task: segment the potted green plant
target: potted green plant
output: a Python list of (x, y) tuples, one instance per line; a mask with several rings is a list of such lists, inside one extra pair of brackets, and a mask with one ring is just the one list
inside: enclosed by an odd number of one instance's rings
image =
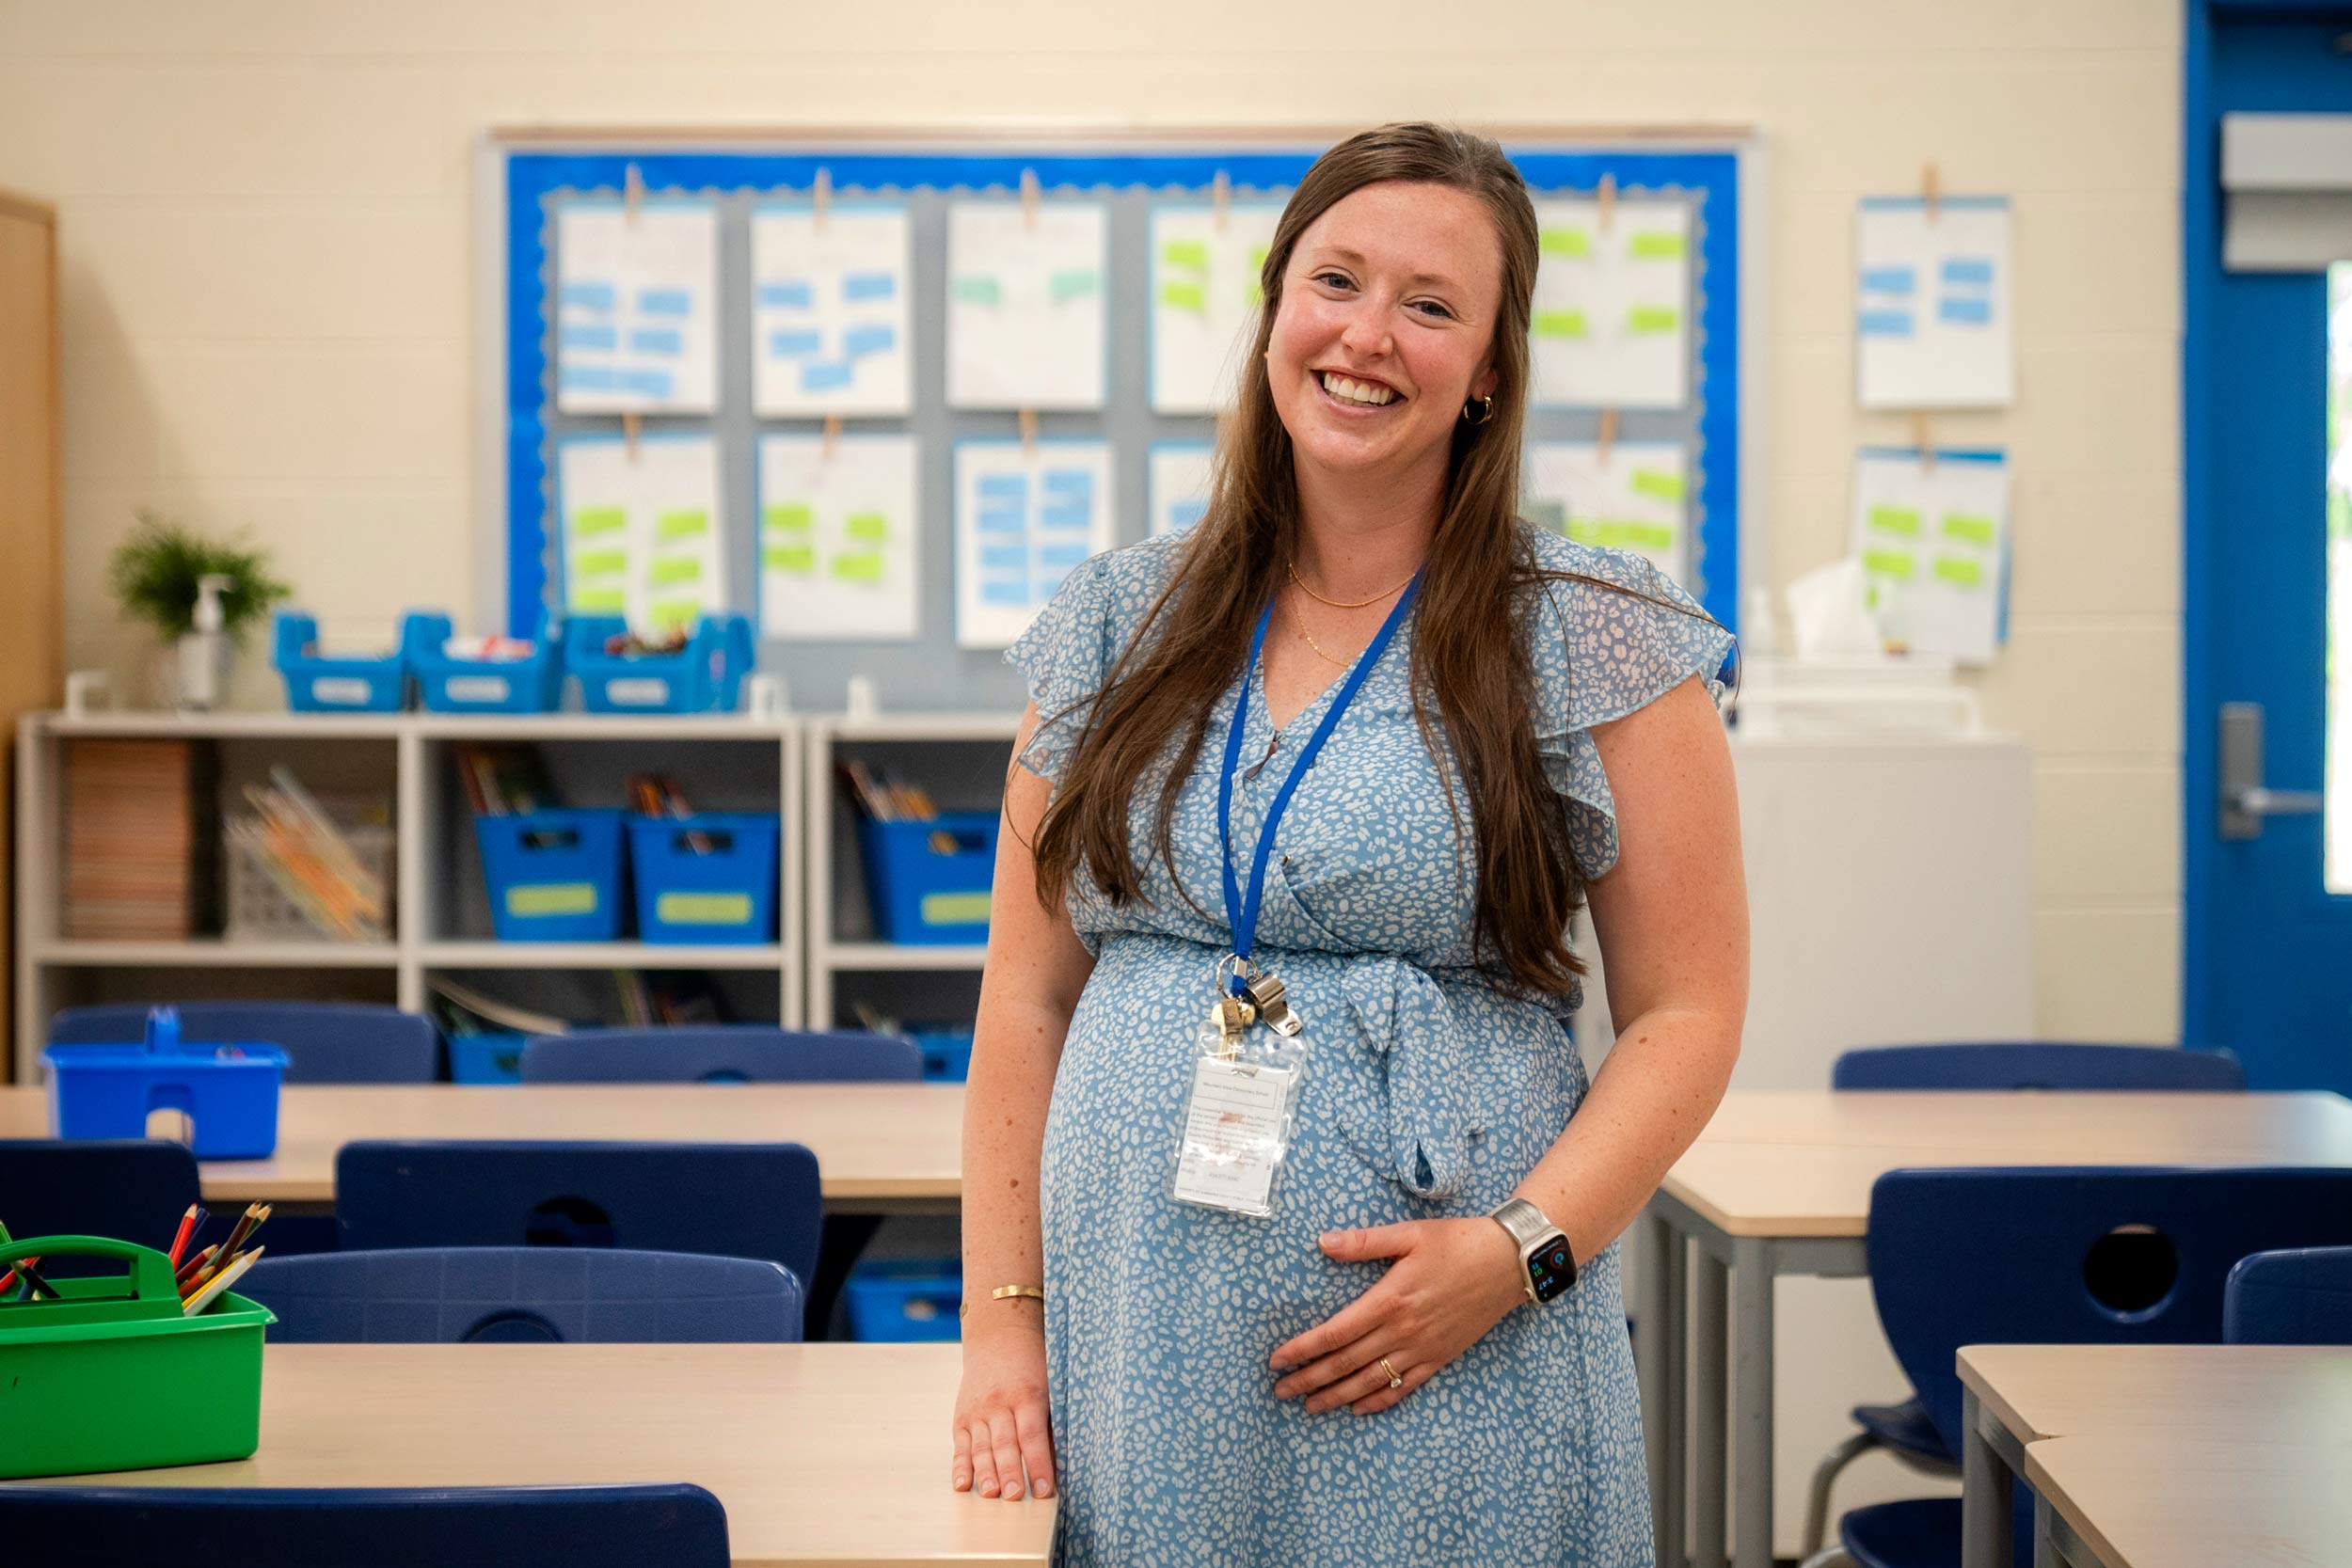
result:
[(269, 574), (266, 551), (242, 543), (211, 538), (152, 512), (141, 510), (136, 530), (111, 554), (109, 583), (125, 615), (152, 626), (160, 641), (159, 697), (182, 707), (203, 709), (217, 705), (226, 689), (231, 649), (243, 649), (247, 634), (291, 589)]

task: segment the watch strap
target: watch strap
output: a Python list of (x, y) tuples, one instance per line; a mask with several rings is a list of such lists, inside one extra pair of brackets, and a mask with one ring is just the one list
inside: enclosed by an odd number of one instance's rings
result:
[(1500, 1205), (1489, 1214), (1510, 1233), (1522, 1255), (1559, 1228), (1533, 1203), (1523, 1198), (1512, 1197)]

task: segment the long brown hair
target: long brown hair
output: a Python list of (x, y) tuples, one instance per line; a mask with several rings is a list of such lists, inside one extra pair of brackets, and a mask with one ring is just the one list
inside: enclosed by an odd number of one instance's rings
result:
[[(1291, 440), (1277, 412), (1265, 360), (1290, 258), (1301, 234), (1332, 205), (1361, 187), (1392, 181), (1444, 185), (1475, 197), (1490, 214), (1502, 254), (1502, 295), (1489, 352), (1496, 379), (1490, 417), (1477, 424), (1455, 421), (1448, 483), (1416, 608), (1410, 683), (1416, 720), (1434, 756), (1431, 711), (1457, 760), (1475, 832), (1475, 946), (1480, 964), (1540, 993), (1565, 994), (1586, 967), (1566, 946), (1566, 928), (1584, 896), (1563, 800), (1549, 788), (1534, 738), (1534, 676), (1518, 627), (1544, 583), (1574, 576), (1540, 567), (1517, 524), (1521, 429), (1529, 377), (1528, 333), (1539, 248), (1534, 211), (1520, 174), (1493, 141), (1451, 128), (1410, 122), (1363, 132), (1332, 148), (1306, 172), (1282, 213), (1262, 271), (1263, 301), (1234, 410), (1218, 441), (1207, 509), (1184, 544), (1171, 578), (1091, 702), (1033, 846), (1038, 896), (1051, 910), (1081, 867), (1114, 906), (1144, 897), (1127, 828), (1139, 781), (1163, 760), (1172, 734), (1183, 738), (1159, 784), (1153, 846), (1175, 884), (1171, 827), (1177, 796), (1200, 758), (1212, 708), (1242, 665), (1255, 619), (1293, 558), (1300, 517)], [(1513, 635), (1497, 636), (1496, 606), (1511, 605)], [(1450, 777), (1445, 787), (1459, 830), (1461, 814)]]

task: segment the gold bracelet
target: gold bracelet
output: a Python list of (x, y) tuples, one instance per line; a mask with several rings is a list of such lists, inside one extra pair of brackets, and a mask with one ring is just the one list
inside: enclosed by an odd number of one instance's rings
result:
[[(1026, 1297), (1042, 1301), (1046, 1293), (1041, 1286), (1023, 1285), (1009, 1285), (996, 1288), (991, 1291), (991, 1299), (1001, 1300)], [(968, 1317), (970, 1302), (965, 1300), (959, 1305), (959, 1318)]]

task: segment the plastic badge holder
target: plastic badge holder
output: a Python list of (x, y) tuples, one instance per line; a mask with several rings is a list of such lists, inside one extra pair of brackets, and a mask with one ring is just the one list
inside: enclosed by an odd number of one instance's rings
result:
[(623, 811), (616, 809), (558, 809), (474, 818), (496, 939), (507, 942), (587, 942), (617, 940), (621, 932), (625, 872)]
[(763, 943), (775, 940), (780, 821), (775, 816), (705, 813), (676, 819), (632, 815), (628, 824), (640, 939), (650, 943)]
[(23, 1258), (100, 1257), (124, 1260), (123, 1275), (52, 1278), (61, 1299), (0, 1301), (0, 1478), (46, 1477), (242, 1460), (257, 1450), (264, 1329), (277, 1320), (267, 1308), (230, 1290), (196, 1317), (183, 1316), (167, 1255), (127, 1243), (84, 1235), (19, 1240), (0, 1249), (0, 1273)]
[(520, 1033), (486, 1032), (477, 1034), (451, 1036), (447, 1041), (452, 1082), (462, 1085), (482, 1085), (519, 1084), (521, 1055), (529, 1037)]
[(322, 657), (312, 652), (319, 641), (316, 618), (305, 611), (279, 610), (273, 623), (273, 662), (286, 682), (288, 707), (294, 712), (392, 712), (405, 708), (407, 697), (407, 670), (400, 651), (378, 657)]
[(999, 815), (994, 812), (944, 813), (930, 820), (880, 821), (861, 816), (858, 825), (870, 903), (878, 936), (885, 942), (923, 944), (977, 943), (986, 942)]
[(741, 615), (706, 615), (700, 620), (685, 650), (674, 655), (614, 656), (604, 651), (610, 639), (627, 634), (627, 623), (618, 616), (584, 616), (567, 623), (564, 664), (579, 680), (583, 708), (592, 713), (662, 713), (733, 712), (740, 705), (741, 685), (754, 661), (754, 642), (750, 621)]
[(518, 659), (470, 659), (452, 657), (444, 649), (454, 629), (449, 616), (437, 612), (412, 611), (404, 618), (402, 654), (417, 679), (423, 706), (430, 711), (452, 713), (529, 713), (553, 711), (558, 705), (564, 672), (560, 639), (543, 617), (534, 636), (532, 654)]
[(886, 1343), (959, 1340), (961, 1335), (958, 1309), (963, 1296), (960, 1266), (951, 1259), (898, 1260), (862, 1265), (849, 1275), (844, 1286), (845, 1307), (853, 1341)]
[(278, 1046), (259, 1042), (182, 1043), (177, 1010), (159, 1007), (150, 1014), (143, 1044), (51, 1045), (41, 1055), (49, 1073), (53, 1131), (61, 1139), (144, 1138), (149, 1115), (159, 1108), (179, 1110), (194, 1120), (193, 1154), (203, 1161), (268, 1158), (276, 1145), (279, 1091), (288, 1056)]

